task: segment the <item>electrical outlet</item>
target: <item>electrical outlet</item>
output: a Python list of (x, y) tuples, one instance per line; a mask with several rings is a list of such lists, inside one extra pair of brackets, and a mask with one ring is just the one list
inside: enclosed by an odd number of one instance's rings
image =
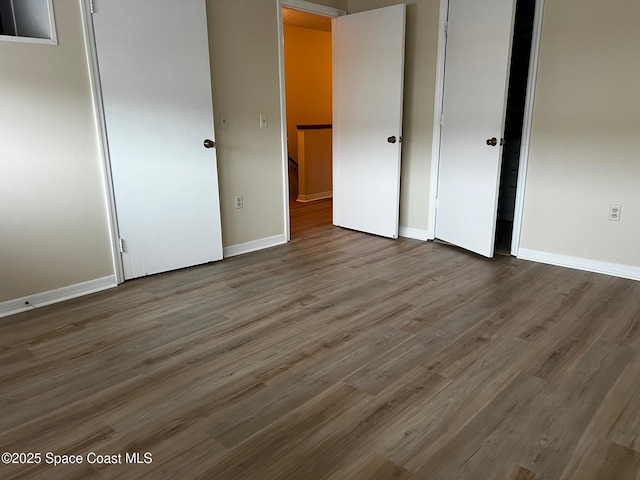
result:
[(260, 114), (259, 117), (260, 124), (260, 128), (268, 128), (268, 119), (267, 114)]
[(235, 198), (235, 208), (238, 209), (242, 209), (243, 207), (243, 195), (236, 195)]
[(621, 205), (611, 204), (609, 208), (609, 218), (608, 216), (609, 221), (620, 221), (621, 213)]

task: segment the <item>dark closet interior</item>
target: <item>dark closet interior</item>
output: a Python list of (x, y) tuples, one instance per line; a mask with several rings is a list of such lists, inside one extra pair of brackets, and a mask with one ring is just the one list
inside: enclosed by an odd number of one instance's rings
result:
[(495, 249), (496, 253), (509, 255), (511, 250), (512, 236), (520, 153), (522, 138), (524, 114), (528, 81), (536, 0), (518, 0), (516, 6), (515, 20), (505, 123), (504, 141), (497, 217), (496, 240)]

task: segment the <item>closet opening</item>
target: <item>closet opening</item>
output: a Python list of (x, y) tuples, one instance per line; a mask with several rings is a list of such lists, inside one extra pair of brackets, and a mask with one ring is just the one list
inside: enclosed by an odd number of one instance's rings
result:
[(495, 243), (495, 254), (510, 255), (512, 243), (516, 195), (523, 130), (524, 117), (533, 35), (536, 0), (518, 0), (516, 6), (515, 20), (513, 33), (512, 50), (505, 122), (504, 139), (499, 194)]
[(531, 55), (531, 44), (533, 40), (533, 28), (536, 5), (536, 0), (518, 0), (516, 6), (515, 21), (513, 31), (513, 41), (511, 49), (511, 67), (509, 77), (509, 89), (507, 95), (507, 107), (504, 131), (504, 146), (502, 152), (502, 166), (500, 176), (500, 187), (498, 199), (498, 211), (496, 233), (495, 254), (511, 255), (511, 244), (513, 237), (513, 222), (516, 203), (516, 189), (518, 182), (518, 173), (520, 161), (520, 149), (522, 145), (522, 133)]

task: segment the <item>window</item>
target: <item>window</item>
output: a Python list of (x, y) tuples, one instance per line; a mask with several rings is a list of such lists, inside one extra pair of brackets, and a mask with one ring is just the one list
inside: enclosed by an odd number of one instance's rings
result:
[(57, 44), (54, 21), (52, 0), (0, 0), (0, 40), (53, 44)]

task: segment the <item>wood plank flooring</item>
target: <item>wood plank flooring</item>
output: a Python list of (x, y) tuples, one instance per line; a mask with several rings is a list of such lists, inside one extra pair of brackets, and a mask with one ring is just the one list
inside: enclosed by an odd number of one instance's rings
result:
[[(42, 452), (42, 464), (0, 464), (1, 479), (318, 479), (537, 480), (640, 479), (640, 283), (502, 257), (490, 261), (445, 245), (402, 239), (393, 241), (330, 226), (330, 200), (299, 207), (292, 224), (292, 243), (207, 265), (136, 280), (111, 290), (0, 320), (0, 452)], [(44, 463), (46, 453), (82, 456), (82, 464), (54, 466)], [(91, 453), (121, 457), (121, 464), (89, 463)], [(127, 463), (125, 453), (151, 453), (151, 463)]]

